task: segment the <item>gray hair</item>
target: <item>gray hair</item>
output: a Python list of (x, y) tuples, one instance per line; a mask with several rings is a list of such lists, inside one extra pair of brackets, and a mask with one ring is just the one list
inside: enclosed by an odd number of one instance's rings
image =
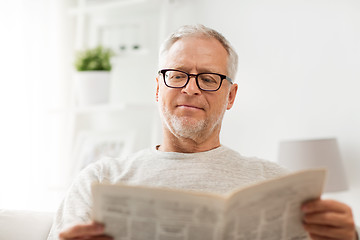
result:
[(203, 26), (205, 25), (197, 24), (195, 25), (185, 25), (181, 27), (167, 38), (163, 43), (160, 48), (159, 55), (159, 61), (160, 63), (164, 56), (169, 50), (174, 43), (179, 40), (186, 37), (197, 36), (201, 36), (206, 37), (213, 38), (219, 41), (228, 53), (228, 60), (227, 73), (231, 79), (235, 78), (238, 66), (238, 56), (235, 50), (231, 45), (227, 39), (220, 33), (213, 29)]

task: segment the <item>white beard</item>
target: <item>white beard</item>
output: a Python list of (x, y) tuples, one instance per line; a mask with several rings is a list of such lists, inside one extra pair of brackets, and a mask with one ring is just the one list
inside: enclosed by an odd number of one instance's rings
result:
[(167, 127), (171, 132), (174, 135), (180, 137), (194, 140), (200, 137), (206, 128), (207, 124), (205, 120), (193, 121), (189, 121), (191, 120), (186, 117), (179, 117), (175, 115), (170, 114), (170, 113), (166, 107), (164, 107), (161, 112), (163, 122), (167, 125)]
[(159, 108), (161, 117), (163, 124), (166, 124), (167, 129), (174, 135), (178, 137), (189, 139), (196, 141), (202, 139), (207, 139), (208, 136), (211, 135), (217, 126), (221, 125), (222, 120), (227, 106), (227, 101), (224, 105), (222, 113), (216, 118), (213, 116), (212, 119), (205, 119), (201, 120), (193, 121), (187, 117), (178, 116), (171, 114), (168, 108), (160, 102)]

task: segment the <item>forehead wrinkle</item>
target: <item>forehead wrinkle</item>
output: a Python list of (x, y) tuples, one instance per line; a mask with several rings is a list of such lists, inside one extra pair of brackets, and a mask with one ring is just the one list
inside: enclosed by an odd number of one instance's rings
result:
[[(199, 52), (197, 48), (193, 49), (193, 46), (189, 45), (185, 45), (179, 44), (183, 40), (177, 40), (163, 56), (161, 63), (161, 68), (167, 68), (176, 69), (184, 71), (188, 73), (203, 73), (207, 72), (223, 74), (225, 75), (229, 73), (227, 73), (227, 62), (225, 68), (226, 69), (219, 68), (217, 63), (214, 66), (214, 59), (220, 58), (212, 51), (203, 51), (202, 46), (198, 46), (200, 47)], [(225, 54), (226, 60), (224, 61), (228, 62), (228, 58), (226, 50), (221, 46)], [(184, 41), (189, 40), (189, 38), (185, 38)], [(205, 40), (215, 40), (205, 38)], [(185, 51), (188, 54), (184, 54)], [(198, 57), (201, 55), (201, 58)]]
[[(179, 63), (172, 61), (168, 61), (166, 65), (165, 63), (166, 68), (180, 70), (186, 72), (190, 74), (201, 73), (217, 73), (224, 74), (226, 73), (222, 73), (218, 70), (206, 65), (209, 65), (207, 64), (201, 64), (200, 66), (198, 62), (189, 64), (183, 63)], [(185, 61), (180, 61), (183, 62)]]
[[(203, 67), (199, 67), (195, 66), (195, 68), (185, 67), (184, 65), (175, 65), (168, 68), (171, 69), (180, 70), (185, 72), (189, 74), (193, 74), (208, 73), (216, 73), (223, 74), (218, 72), (220, 71), (212, 70), (209, 68)], [(195, 69), (195, 72), (194, 70)]]

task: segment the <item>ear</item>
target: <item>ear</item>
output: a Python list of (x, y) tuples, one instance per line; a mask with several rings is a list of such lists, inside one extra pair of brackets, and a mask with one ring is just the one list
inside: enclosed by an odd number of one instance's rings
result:
[(158, 102), (159, 88), (159, 80), (157, 76), (156, 78), (156, 102)]
[(227, 110), (231, 109), (234, 103), (238, 88), (238, 85), (235, 83), (231, 85), (231, 87), (228, 98)]

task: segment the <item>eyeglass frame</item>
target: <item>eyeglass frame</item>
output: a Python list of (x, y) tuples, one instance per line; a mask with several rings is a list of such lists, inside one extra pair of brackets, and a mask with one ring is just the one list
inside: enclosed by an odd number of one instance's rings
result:
[[(196, 74), (191, 74), (181, 70), (173, 69), (162, 69), (158, 71), (158, 74), (162, 74), (165, 85), (170, 88), (182, 88), (186, 87), (189, 82), (191, 77), (194, 77), (197, 86), (200, 90), (205, 91), (212, 92), (217, 91), (221, 88), (223, 80), (225, 79), (229, 81), (230, 84), (233, 84), (233, 80), (225, 75), (217, 73), (207, 72), (200, 73)], [(221, 81), (217, 89), (213, 90), (209, 90), (203, 89), (199, 86), (198, 77), (199, 75), (203, 75), (201, 74), (214, 74), (220, 76), (221, 80)], [(183, 73), (187, 75), (187, 79), (186, 83), (182, 86), (177, 87), (169, 86), (166, 82), (165, 77), (165, 73), (168, 71), (175, 71)]]

